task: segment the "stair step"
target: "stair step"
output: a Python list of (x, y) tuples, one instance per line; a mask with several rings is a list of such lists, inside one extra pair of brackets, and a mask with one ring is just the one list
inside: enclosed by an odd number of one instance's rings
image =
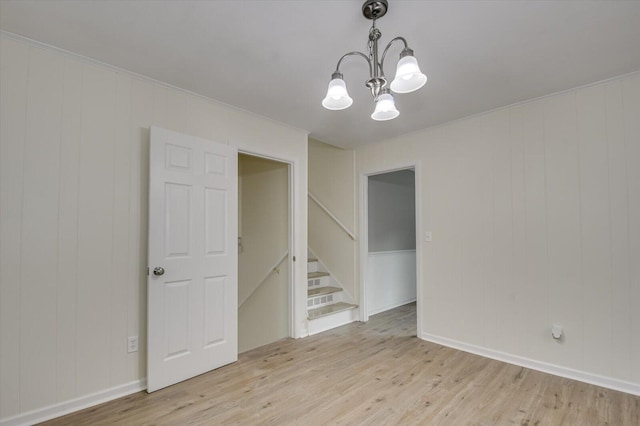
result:
[(319, 278), (327, 276), (331, 275), (330, 274), (326, 272), (311, 272), (309, 273), (308, 274), (308, 279), (312, 279)]
[(343, 302), (338, 302), (338, 303), (327, 305), (317, 308), (308, 310), (308, 319), (311, 320), (315, 319), (335, 313), (357, 308), (359, 306)]
[(314, 297), (322, 295), (330, 294), (342, 291), (342, 289), (338, 287), (328, 286), (324, 287), (319, 287), (308, 289), (308, 297)]
[(315, 258), (308, 258), (308, 263), (318, 262), (317, 261), (319, 260)]

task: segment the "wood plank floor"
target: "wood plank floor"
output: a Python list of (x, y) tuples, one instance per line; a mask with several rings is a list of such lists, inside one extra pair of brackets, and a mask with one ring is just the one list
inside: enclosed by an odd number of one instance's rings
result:
[(576, 425), (640, 425), (640, 398), (630, 395), (514, 366), (420, 340), (415, 337), (415, 303), (372, 316), (368, 323), (355, 323), (300, 340), (287, 339), (241, 354), (238, 362), (151, 394), (141, 392), (44, 423), (50, 425), (255, 425)]

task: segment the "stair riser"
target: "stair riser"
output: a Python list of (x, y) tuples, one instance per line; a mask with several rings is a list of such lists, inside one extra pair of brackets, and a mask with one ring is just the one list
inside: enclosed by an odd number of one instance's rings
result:
[(359, 315), (359, 311), (357, 308), (322, 317), (309, 321), (309, 335), (311, 335), (353, 322), (358, 320)]
[[(313, 275), (318, 274), (319, 276), (308, 279), (308, 289), (322, 294), (308, 296), (307, 301), (307, 305), (309, 325), (311, 334), (335, 327), (357, 320), (358, 316), (358, 308), (343, 289), (339, 282), (333, 277), (329, 275), (329, 271), (325, 267), (320, 261), (308, 262), (308, 272)], [(311, 252), (309, 256), (315, 258)]]
[(330, 277), (326, 276), (327, 277), (321, 277), (307, 280), (307, 288), (315, 288), (323, 286), (327, 286), (331, 285), (332, 282)]
[(317, 308), (336, 303), (336, 297), (333, 295), (329, 295), (325, 296), (320, 296), (312, 298), (307, 298), (307, 308), (312, 309)]
[(320, 272), (321, 270), (321, 266), (320, 268), (319, 262), (309, 262), (308, 265), (308, 272)]
[(340, 302), (344, 302), (346, 301), (343, 296), (343, 292), (331, 293), (333, 294), (311, 297), (307, 298), (307, 308), (312, 309)]

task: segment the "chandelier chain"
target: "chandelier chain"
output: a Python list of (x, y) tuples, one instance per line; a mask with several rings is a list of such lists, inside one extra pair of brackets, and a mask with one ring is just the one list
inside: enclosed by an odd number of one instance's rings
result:
[(372, 25), (369, 31), (368, 44), (368, 48), (370, 62), (373, 57), (373, 49), (374, 37), (373, 33), (375, 28), (375, 17), (372, 22)]
[(373, 61), (373, 41), (370, 36), (368, 43), (369, 59), (369, 61)]

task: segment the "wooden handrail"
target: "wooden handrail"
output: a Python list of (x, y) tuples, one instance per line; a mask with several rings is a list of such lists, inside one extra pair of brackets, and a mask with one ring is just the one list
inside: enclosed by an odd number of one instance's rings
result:
[(356, 237), (335, 215), (331, 213), (327, 207), (316, 197), (310, 192), (308, 194), (309, 198), (315, 202), (338, 226), (354, 241), (356, 241)]
[(273, 266), (269, 268), (259, 283), (249, 294), (238, 306), (239, 310), (254, 293), (267, 279), (273, 272), (279, 272), (278, 266), (282, 263), (289, 253), (287, 249), (284, 253)]

